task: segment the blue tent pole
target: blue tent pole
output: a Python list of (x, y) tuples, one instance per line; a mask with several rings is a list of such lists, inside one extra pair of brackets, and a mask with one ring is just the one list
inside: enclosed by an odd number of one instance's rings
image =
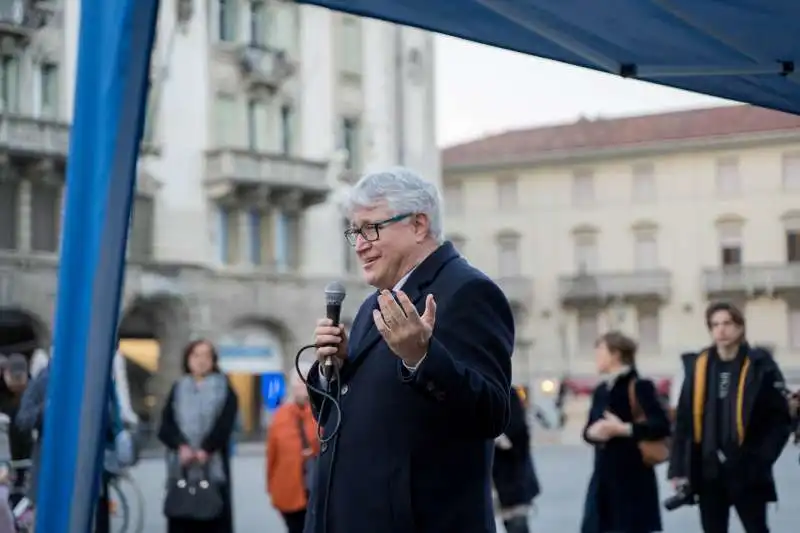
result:
[(152, 46), (159, 5), (159, 0), (82, 0), (78, 54), (77, 84), (67, 170), (66, 200), (55, 321), (54, 350), (45, 414), (43, 451), (37, 498), (37, 531), (48, 533), (89, 533), (92, 529), (92, 516), (98, 493), (106, 409), (124, 269), (126, 239), (135, 180), (136, 165), (144, 118)]

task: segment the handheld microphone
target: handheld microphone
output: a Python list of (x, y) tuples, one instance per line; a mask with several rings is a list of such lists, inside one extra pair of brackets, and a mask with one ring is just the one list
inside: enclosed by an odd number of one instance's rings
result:
[[(327, 285), (324, 290), (326, 303), (326, 317), (332, 321), (335, 327), (340, 325), (341, 307), (346, 295), (346, 290), (343, 284), (339, 282), (332, 282)], [(333, 357), (327, 357), (323, 364), (323, 374), (329, 379), (333, 378), (334, 364)]]

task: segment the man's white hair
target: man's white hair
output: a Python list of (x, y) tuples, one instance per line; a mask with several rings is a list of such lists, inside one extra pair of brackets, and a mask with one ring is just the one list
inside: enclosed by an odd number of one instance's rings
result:
[(349, 217), (358, 209), (371, 208), (384, 202), (395, 215), (406, 213), (424, 213), (430, 221), (430, 234), (439, 243), (444, 242), (444, 233), (441, 209), (441, 196), (437, 186), (410, 169), (399, 167), (395, 167), (385, 171), (365, 174), (343, 198), (342, 205), (345, 214)]

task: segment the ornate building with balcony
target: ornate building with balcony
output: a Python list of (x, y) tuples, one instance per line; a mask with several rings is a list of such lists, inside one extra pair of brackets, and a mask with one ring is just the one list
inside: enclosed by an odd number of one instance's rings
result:
[[(434, 139), (433, 54), (431, 34), (279, 0), (162, 0), (151, 72), (151, 84), (128, 247), (129, 258), (120, 328), (122, 350), (136, 365), (131, 371), (148, 376), (131, 384), (143, 406), (155, 404), (181, 369), (181, 349), (192, 338), (207, 337), (218, 346), (221, 364), (242, 396), (245, 429), (257, 429), (263, 418), (261, 410), (270, 376), (294, 371), (294, 352), (309, 339), (317, 317), (324, 313), (323, 287), (332, 280), (344, 280), (349, 290), (342, 315), (349, 321), (369, 289), (362, 281), (351, 250), (342, 234), (343, 220), (335, 198), (362, 172), (398, 164), (407, 165), (438, 181), (439, 155)], [(24, 52), (1, 56), (0, 171), (0, 321), (0, 344), (49, 346), (52, 331), (61, 200), (76, 64), (79, 2), (57, 2), (47, 25), (35, 28), (13, 26), (8, 20), (30, 20), (2, 13), (6, 3), (37, 10), (49, 2), (0, 2), (0, 33), (10, 35)], [(10, 90), (8, 71), (19, 77)]]
[[(646, 373), (670, 377), (679, 367), (678, 354), (710, 342), (703, 318), (707, 302), (723, 298), (739, 303), (746, 312), (750, 341), (772, 345), (790, 381), (800, 381), (800, 206), (800, 118), (748, 106), (732, 106), (617, 119), (580, 120), (575, 123), (508, 132), (444, 149), (442, 156), (445, 203), (448, 207), (446, 227), (467, 259), (496, 277), (513, 302), (518, 300), (526, 311), (518, 320), (519, 358), (514, 360), (516, 379), (532, 385), (566, 376), (589, 379), (594, 372), (593, 342), (608, 328), (621, 328), (640, 342), (640, 366)], [(530, 290), (506, 284), (508, 278), (528, 280)]]

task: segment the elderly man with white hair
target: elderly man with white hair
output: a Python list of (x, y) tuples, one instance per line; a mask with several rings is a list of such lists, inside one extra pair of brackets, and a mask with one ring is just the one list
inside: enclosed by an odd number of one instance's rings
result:
[[(310, 398), (322, 430), (323, 439), (308, 511), (305, 533), (486, 533), (495, 531), (491, 490), (491, 467), (495, 437), (501, 434), (508, 423), (512, 349), (514, 344), (514, 322), (506, 296), (488, 277), (469, 264), (443, 237), (441, 202), (437, 187), (409, 170), (400, 168), (367, 175), (354, 186), (344, 203), (350, 226), (343, 235), (355, 249), (366, 281), (377, 289), (360, 307), (350, 331), (326, 319), (319, 320), (315, 332), (318, 361), (309, 373)], [(320, 363), (332, 359), (337, 370), (331, 377), (324, 374)], [(340, 410), (318, 393), (320, 389), (339, 399)]]

